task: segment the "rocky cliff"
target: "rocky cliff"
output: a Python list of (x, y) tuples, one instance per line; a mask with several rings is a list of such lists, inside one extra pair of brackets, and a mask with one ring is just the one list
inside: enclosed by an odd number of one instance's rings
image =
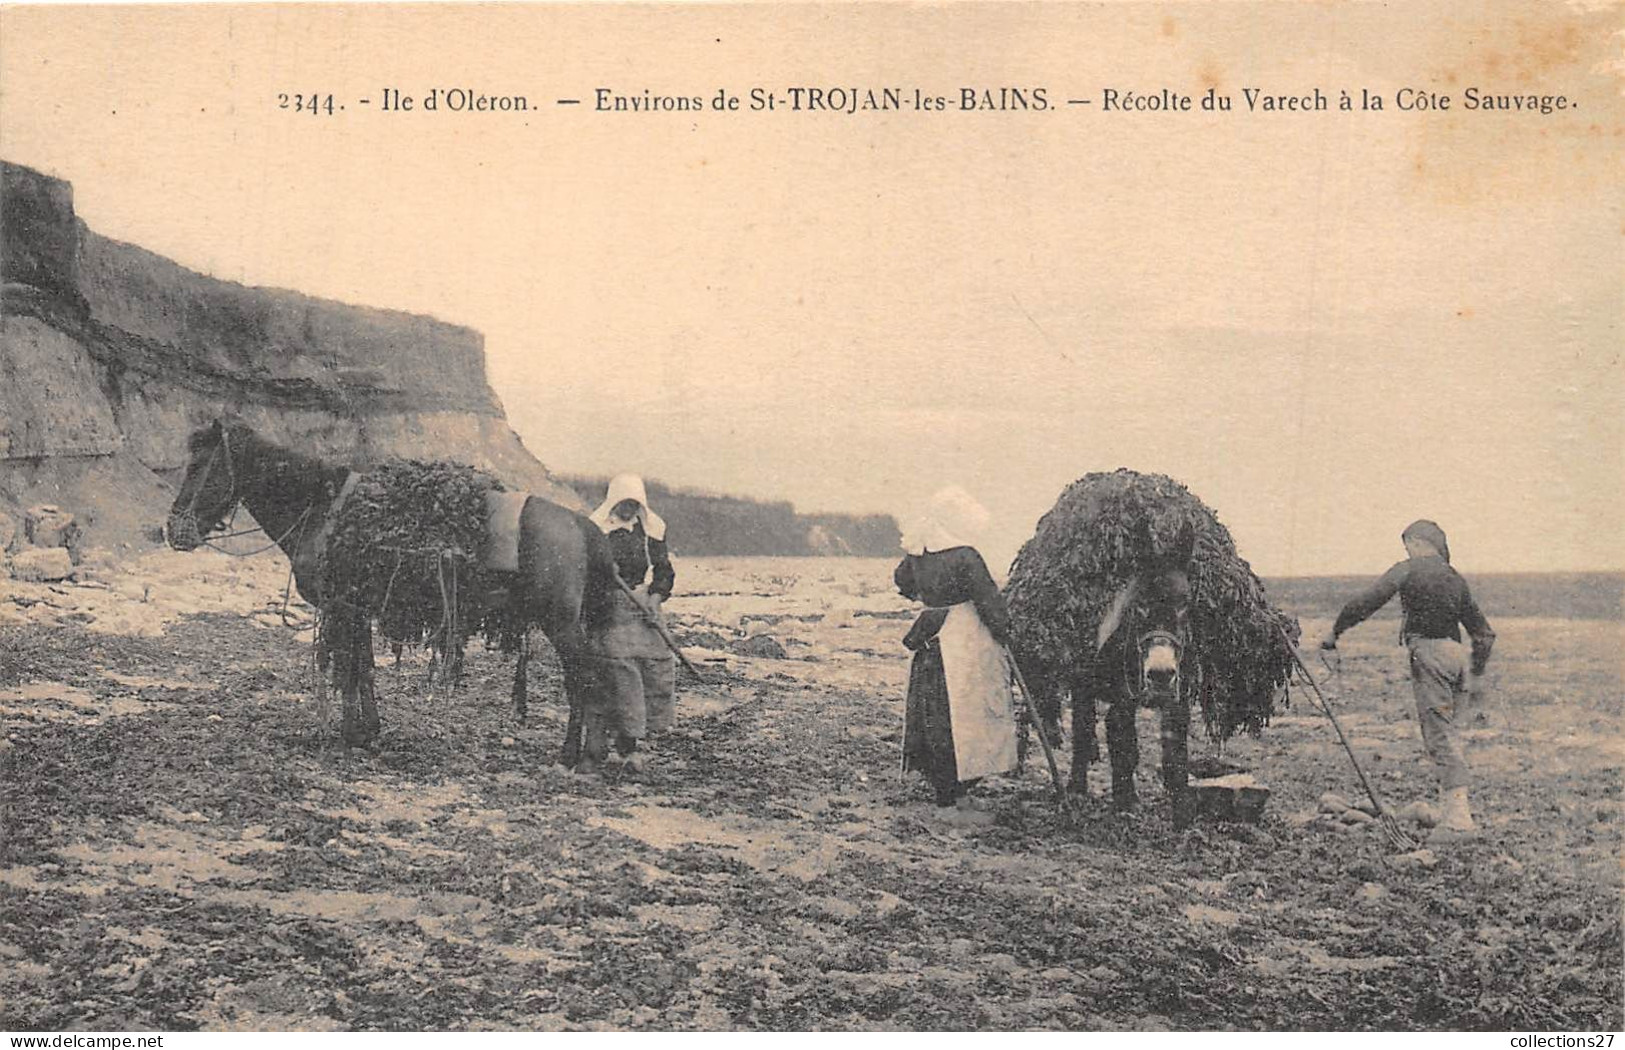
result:
[[(691, 491), (648, 479), (648, 498), (668, 524), (673, 553), (690, 556), (721, 555), (760, 556), (844, 556), (881, 557), (900, 556), (900, 532), (897, 522), (889, 515), (813, 514), (798, 512), (791, 503)], [(572, 487), (585, 503), (596, 507), (605, 497), (609, 479), (561, 474), (557, 480)]]
[(140, 543), (144, 530), (165, 518), (190, 429), (217, 416), (236, 415), (282, 443), (360, 464), (391, 456), (456, 459), (490, 470), (509, 484), (581, 510), (576, 493), (556, 483), (511, 430), (486, 378), (482, 336), (473, 330), (419, 316), (322, 300), (283, 290), (248, 287), (203, 276), (146, 250), (99, 236), (76, 218), (69, 183), (0, 161), (0, 470), (0, 512), (51, 502), (74, 512), (85, 527), (87, 543), (106, 546)]

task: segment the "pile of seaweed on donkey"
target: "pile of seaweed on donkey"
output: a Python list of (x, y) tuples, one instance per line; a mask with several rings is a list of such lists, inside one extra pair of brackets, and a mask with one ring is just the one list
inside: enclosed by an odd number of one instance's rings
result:
[(1139, 760), (1133, 713), (1139, 706), (1161, 708), (1163, 718), (1164, 780), (1174, 801), (1176, 824), (1188, 819), (1186, 740), (1191, 706), (1199, 706), (1209, 738), (1223, 742), (1239, 730), (1257, 734), (1267, 723), (1294, 667), (1292, 649), (1284, 642), (1300, 635), (1296, 620), (1269, 603), (1263, 585), (1212, 510), (1186, 488), (1168, 477), (1124, 469), (1087, 475), (1068, 486), (1017, 555), (1005, 591), (1012, 618), (1012, 648), (1032, 687), (1048, 738), (1058, 736), (1062, 697), (1072, 699), (1074, 788), (1084, 788), (1087, 765), (1101, 757), (1094, 730), (1097, 705), (1107, 706), (1107, 743), (1111, 753), (1114, 797), (1121, 806), (1134, 804), (1133, 771)]

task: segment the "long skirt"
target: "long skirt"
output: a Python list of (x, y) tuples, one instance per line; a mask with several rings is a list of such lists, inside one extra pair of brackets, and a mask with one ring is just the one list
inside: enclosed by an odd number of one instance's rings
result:
[[(589, 634), (581, 668), (584, 701), (583, 718), (583, 757), (600, 763), (606, 756), (611, 740), (621, 754), (630, 754), (642, 740), (669, 730), (673, 722), (676, 660), (646, 616), (625, 593), (616, 593), (612, 610), (601, 628)], [(639, 588), (639, 599), (647, 604), (649, 599)]]
[(971, 602), (953, 606), (937, 635), (917, 650), (911, 665), (904, 742), (904, 769), (923, 771), (933, 785), (939, 805), (952, 804), (962, 785), (988, 775), (1017, 768), (1016, 732), (1011, 685), (1003, 651), (978, 618)]

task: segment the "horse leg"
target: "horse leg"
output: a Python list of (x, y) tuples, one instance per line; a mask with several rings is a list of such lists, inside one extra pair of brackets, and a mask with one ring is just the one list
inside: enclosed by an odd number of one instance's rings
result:
[(580, 702), (572, 698), (569, 703), (569, 713), (563, 746), (561, 751), (560, 764), (569, 769), (574, 769), (579, 763), (582, 750), (582, 739), (584, 731), (583, 714)]
[(1107, 740), (1112, 776), (1113, 804), (1120, 810), (1133, 809), (1137, 803), (1134, 775), (1139, 761), (1139, 752), (1136, 723), (1137, 707), (1130, 699), (1119, 699), (1111, 704), (1106, 714)]
[(326, 749), (326, 731), (329, 724), (331, 712), (331, 693), (329, 676), (332, 669), (331, 650), (324, 637), (319, 614), (318, 625), (313, 642), (313, 651), (318, 720), (318, 734), (322, 748)]
[[(534, 597), (524, 615), (525, 623), (537, 625), (553, 647), (561, 665), (564, 690), (569, 712), (559, 763), (573, 770), (580, 761), (585, 727), (582, 706), (583, 658), (586, 647), (586, 638), (577, 610), (558, 611), (557, 607)], [(521, 638), (514, 688), (515, 709), (523, 720), (527, 698), (527, 676), (530, 642), (528, 630)]]
[(1087, 774), (1089, 765), (1099, 759), (1099, 745), (1096, 733), (1096, 706), (1093, 693), (1084, 677), (1074, 676), (1069, 685), (1072, 704), (1072, 763), (1069, 778), (1071, 790), (1087, 796)]
[(589, 657), (578, 649), (560, 653), (564, 668), (565, 688), (569, 712), (561, 758), (561, 764), (570, 769), (576, 769), (586, 757), (601, 762), (604, 754), (591, 755), (589, 736), (595, 732), (601, 738), (603, 731), (603, 719), (589, 711), (590, 673), (587, 664)]
[(586, 734), (593, 720), (586, 709), (587, 695), (593, 688), (586, 626), (599, 622), (613, 588), (615, 570), (606, 539), (591, 522), (542, 499), (527, 500), (520, 517), (519, 570), (523, 578), (519, 593), (524, 623), (539, 626), (553, 645), (562, 663), (569, 716), (561, 758), (562, 764), (573, 769), (581, 763)]
[(528, 707), (528, 688), (527, 677), (529, 653), (529, 642), (528, 633), (521, 630), (518, 641), (516, 666), (512, 690), (512, 697), (517, 720), (522, 725), (526, 722)]
[(441, 641), (437, 656), (437, 661), (431, 664), (431, 689), (438, 685), (450, 692), (454, 690), (461, 677), (466, 639), (456, 638)]
[(586, 728), (585, 707), (586, 703), (584, 653), (585, 639), (578, 623), (573, 628), (549, 635), (560, 658), (563, 671), (565, 693), (569, 711), (560, 761), (565, 768), (574, 769), (581, 761)]
[(366, 742), (360, 716), (359, 694), (361, 689), (360, 632), (358, 618), (354, 613), (347, 611), (340, 615), (338, 638), (334, 639), (331, 654), (335, 674), (341, 693), (342, 714), (341, 733), (347, 747), (363, 746)]
[(454, 689), (460, 682), (464, 671), (467, 636), (460, 636), (453, 640), (453, 647), (448, 664), (448, 680), (450, 687)]
[(358, 688), (360, 712), (361, 742), (363, 746), (370, 745), (379, 735), (381, 725), (376, 702), (375, 671), (370, 651), (363, 656), (358, 677)]
[(375, 680), (375, 668), (372, 643), (372, 629), (370, 621), (363, 619), (360, 626), (357, 654), (359, 665), (360, 698), (364, 743), (370, 744), (379, 734), (380, 722), (376, 703)]
[(1188, 739), (1190, 712), (1188, 704), (1181, 698), (1175, 697), (1165, 702), (1161, 714), (1162, 778), (1172, 804), (1173, 824), (1176, 829), (1187, 827), (1194, 817), (1194, 798), (1189, 789)]
[(342, 708), (343, 712), (341, 732), (347, 749), (354, 747), (365, 747), (369, 739), (365, 730), (361, 699), (362, 686), (358, 663), (352, 662), (346, 674), (342, 694)]

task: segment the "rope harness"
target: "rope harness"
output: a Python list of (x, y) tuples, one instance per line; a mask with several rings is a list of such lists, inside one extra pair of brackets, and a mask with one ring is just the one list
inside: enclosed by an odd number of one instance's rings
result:
[(235, 509), (236, 477), (229, 442), (229, 433), (221, 429), (219, 443), (212, 450), (194, 487), (188, 502), (181, 512), (171, 515), (171, 519), (177, 528), (173, 531), (166, 522), (166, 540), (192, 541), (191, 547), (201, 546), (205, 541), (206, 533), (200, 528), (196, 513), (197, 503), (210, 477), (222, 451), (226, 452), (227, 468), (231, 475), (227, 495), (232, 501), (226, 508)]
[[(1134, 644), (1124, 646), (1123, 690), (1126, 697), (1141, 705), (1153, 707), (1183, 697), (1184, 673), (1189, 641), (1182, 633), (1158, 627), (1147, 630), (1136, 636)], [(1172, 649), (1175, 667), (1167, 687), (1153, 685), (1147, 663), (1151, 650), (1159, 645)]]

